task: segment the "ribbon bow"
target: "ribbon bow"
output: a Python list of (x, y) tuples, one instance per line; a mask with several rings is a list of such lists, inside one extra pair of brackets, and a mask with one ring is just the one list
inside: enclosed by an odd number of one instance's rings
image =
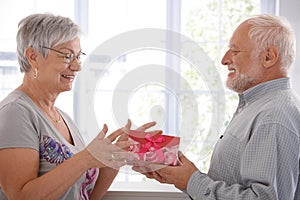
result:
[(166, 141), (165, 137), (161, 135), (156, 139), (153, 139), (150, 134), (146, 134), (145, 138), (148, 142), (143, 145), (143, 146), (138, 153), (142, 156), (147, 152), (148, 152), (151, 147), (154, 147), (156, 155), (157, 155), (158, 161), (158, 162), (162, 162), (164, 160), (164, 156), (163, 152), (161, 148), (157, 143), (161, 143)]

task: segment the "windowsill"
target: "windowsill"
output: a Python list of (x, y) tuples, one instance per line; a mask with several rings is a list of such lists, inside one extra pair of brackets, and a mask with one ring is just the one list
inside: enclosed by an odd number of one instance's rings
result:
[(187, 195), (183, 193), (173, 192), (149, 192), (123, 191), (108, 191), (106, 195), (104, 196), (103, 200), (116, 200), (114, 199), (123, 200), (154, 200), (152, 199), (159, 200), (175, 200), (173, 199), (180, 200), (186, 200), (190, 199)]
[(103, 200), (116, 200), (114, 199), (123, 200), (142, 200), (140, 199), (147, 200), (154, 200), (152, 199), (159, 200), (172, 200), (176, 199), (178, 200), (182, 199), (183, 200), (190, 199), (187, 195), (183, 193), (173, 192), (137, 192), (129, 191), (125, 192), (121, 191), (110, 191), (104, 196)]
[(144, 200), (151, 199), (151, 200), (155, 198), (157, 200), (180, 199), (184, 200), (189, 198), (187, 195), (172, 185), (156, 183), (157, 182), (149, 182), (145, 183), (141, 182), (126, 182), (128, 183), (122, 182), (114, 182), (107, 193), (103, 199), (104, 200), (111, 200), (115, 199), (122, 200), (138, 200), (142, 199)]
[(156, 182), (152, 181), (154, 182), (113, 182), (110, 188), (109, 187), (109, 191), (115, 191), (113, 192), (120, 191), (126, 191), (133, 192), (131, 191), (144, 192), (175, 192), (179, 193), (183, 192), (181, 191), (173, 186), (174, 185), (167, 184), (163, 184)]

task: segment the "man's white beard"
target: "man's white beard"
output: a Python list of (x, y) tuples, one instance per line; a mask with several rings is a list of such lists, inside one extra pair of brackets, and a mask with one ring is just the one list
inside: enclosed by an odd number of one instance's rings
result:
[(253, 78), (247, 74), (241, 74), (238, 72), (234, 72), (236, 73), (234, 78), (228, 78), (226, 82), (226, 86), (230, 89), (238, 93), (241, 93), (252, 86), (253, 86), (254, 82), (255, 82), (255, 78)]

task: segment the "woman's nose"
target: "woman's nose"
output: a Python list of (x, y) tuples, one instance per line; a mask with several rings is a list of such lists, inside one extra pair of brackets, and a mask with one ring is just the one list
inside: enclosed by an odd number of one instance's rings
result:
[(74, 71), (81, 71), (81, 61), (76, 58), (70, 63), (70, 69)]

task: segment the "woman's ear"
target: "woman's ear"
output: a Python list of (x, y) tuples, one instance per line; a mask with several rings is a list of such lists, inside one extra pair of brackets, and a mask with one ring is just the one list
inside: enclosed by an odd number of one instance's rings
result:
[(264, 51), (263, 64), (264, 67), (267, 68), (274, 66), (278, 61), (279, 57), (278, 53), (278, 49), (274, 46), (271, 46), (269, 47)]
[(31, 47), (27, 48), (25, 51), (25, 55), (30, 65), (33, 67), (37, 66), (37, 61), (38, 55), (35, 49)]

